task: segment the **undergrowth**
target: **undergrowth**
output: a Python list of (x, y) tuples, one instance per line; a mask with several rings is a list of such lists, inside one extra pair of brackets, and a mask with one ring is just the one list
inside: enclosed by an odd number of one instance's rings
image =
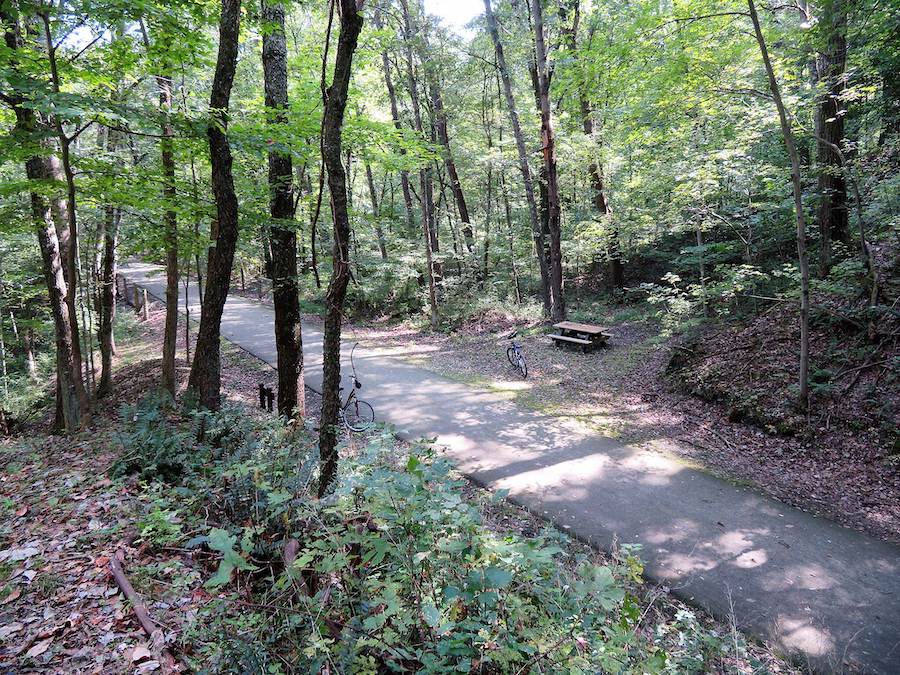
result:
[[(533, 538), (492, 531), (449, 462), (427, 444), (401, 446), (387, 431), (343, 452), (339, 483), (327, 499), (315, 500), (315, 439), (304, 430), (287, 429), (274, 420), (252, 420), (235, 408), (213, 414), (162, 409), (152, 400), (124, 411), (123, 453), (113, 472), (134, 474), (163, 487), (148, 490), (154, 496), (139, 522), (141, 540), (155, 547), (178, 546), (196, 550), (210, 601), (186, 619), (179, 651), (198, 672), (349, 673), (706, 672), (719, 669), (736, 643), (700, 625), (694, 614), (686, 609), (669, 618), (648, 609), (640, 595), (642, 565), (635, 549), (624, 548), (607, 560), (573, 546), (566, 536), (549, 528)], [(195, 441), (201, 428), (205, 441)]]

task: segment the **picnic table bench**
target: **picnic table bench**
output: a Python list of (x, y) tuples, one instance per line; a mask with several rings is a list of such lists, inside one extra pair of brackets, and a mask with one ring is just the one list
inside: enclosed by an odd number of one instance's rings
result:
[(553, 325), (560, 332), (549, 336), (557, 347), (566, 344), (578, 346), (586, 353), (596, 348), (605, 346), (607, 341), (612, 335), (607, 332), (607, 328), (600, 326), (575, 322), (564, 321)]

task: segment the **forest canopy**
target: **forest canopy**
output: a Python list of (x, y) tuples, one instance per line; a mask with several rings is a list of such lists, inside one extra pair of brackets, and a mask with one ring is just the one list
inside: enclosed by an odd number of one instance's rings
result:
[[(226, 672), (704, 672), (734, 666), (760, 672), (754, 649), (641, 592), (642, 565), (635, 547), (598, 562), (554, 529), (538, 535), (530, 521), (512, 532), (485, 521), (503, 495), (473, 495), (442, 453), (376, 427), (352, 358), (403, 358), (420, 385), (443, 356), (452, 368), (436, 369), (450, 392), (457, 383), (490, 389), (481, 400), (515, 404), (555, 446), (527, 450), (547, 455), (573, 449), (553, 417), (579, 424), (589, 442), (616, 440), (615, 450), (633, 451), (626, 443), (684, 442), (688, 453), (775, 498), (883, 537), (898, 537), (898, 342), (900, 342), (900, 7), (895, 0), (487, 0), (465, 28), (451, 27), (424, 0), (0, 0), (0, 437), (26, 436), (40, 425), (58, 435), (31, 444), (5, 470), (39, 479), (18, 492), (70, 489), (66, 471), (109, 474), (77, 499), (114, 500), (132, 515), (134, 536), (114, 545), (137, 556), (177, 554), (181, 657)], [(443, 419), (484, 428), (484, 420), (410, 380), (372, 383), (407, 412), (377, 422)], [(180, 669), (123, 572), (124, 555), (101, 556), (152, 642), (154, 667)], [(273, 370), (274, 388), (249, 366), (237, 377), (233, 349), (251, 347), (225, 338), (245, 299), (247, 329)], [(13, 527), (0, 526), (1, 555), (38, 556)], [(745, 550), (733, 561), (736, 575), (767, 563), (765, 548)], [(669, 479), (624, 464), (635, 493)], [(30, 637), (23, 659), (46, 658), (56, 633)], [(165, 279), (155, 297), (131, 277), (145, 268)], [(715, 535), (749, 541), (767, 528), (720, 533), (721, 521), (704, 522)], [(275, 415), (231, 405), (236, 388)], [(4, 490), (0, 513), (32, 518)], [(578, 461), (595, 461), (596, 474), (607, 472), (606, 448)], [(0, 606), (18, 598), (18, 582), (0, 587)], [(91, 534), (110, 547), (121, 523)], [(78, 444), (97, 431), (97, 461)], [(50, 598), (57, 582), (37, 579)], [(1, 583), (13, 570), (0, 558)]]
[[(865, 288), (873, 308), (881, 303), (877, 247), (890, 245), (897, 224), (898, 12), (893, 3), (862, 0), (750, 7), (740, 2), (621, 3), (513, 0), (488, 4), (463, 37), (414, 2), (372, 2), (366, 6), (340, 129), (351, 254), (345, 308), (353, 316), (427, 317), (433, 327), (448, 326), (489, 303), (541, 304), (546, 317), (564, 319), (570, 299), (589, 288), (626, 299), (650, 298), (677, 324), (744, 309), (749, 295), (801, 298), (798, 320), (806, 326), (810, 291)], [(118, 261), (137, 256), (168, 262), (171, 291), (180, 277), (205, 276), (207, 250), (222, 217), (206, 132), (227, 123), (236, 206), (233, 262), (216, 275), (290, 279), (285, 308), (298, 293), (311, 309), (324, 304), (334, 240), (323, 112), (339, 44), (333, 33), (341, 3), (245, 3), (239, 8), (233, 80), (226, 115), (218, 119), (214, 100), (220, 6), (215, 2), (33, 2), (3, 2), (2, 92), (2, 295), (4, 328), (22, 337), (6, 377), (35, 376), (40, 354), (68, 333), (72, 393), (83, 404), (106, 389), (99, 352), (108, 351), (112, 295), (101, 301)], [(67, 326), (52, 323), (64, 313), (37, 291), (54, 262), (37, 248), (35, 199), (45, 200), (56, 231), (63, 279), (49, 280), (68, 308)], [(269, 64), (283, 52), (282, 85), (269, 82)], [(276, 254), (286, 246), (297, 250), (294, 267)], [(170, 372), (175, 339), (167, 340), (166, 361)], [(801, 404), (805, 406), (807, 375), (800, 373)], [(281, 199), (276, 209), (272, 189), (281, 180)]]

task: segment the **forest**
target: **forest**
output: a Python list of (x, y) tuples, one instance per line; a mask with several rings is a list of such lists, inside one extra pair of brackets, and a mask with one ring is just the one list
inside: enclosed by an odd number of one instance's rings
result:
[[(900, 7), (893, 0), (478, 0), (0, 0), (0, 667), (16, 672), (471, 673), (626, 672), (897, 672), (900, 663), (900, 514)], [(592, 326), (607, 343), (588, 350)], [(886, 578), (877, 594), (865, 579)]]

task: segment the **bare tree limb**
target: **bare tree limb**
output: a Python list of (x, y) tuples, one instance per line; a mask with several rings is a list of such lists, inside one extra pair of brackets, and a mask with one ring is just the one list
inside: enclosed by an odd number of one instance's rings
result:
[[(110, 570), (116, 582), (130, 603), (141, 626), (150, 639), (155, 650), (158, 655), (164, 672), (169, 673), (176, 673), (181, 670), (177, 665), (174, 658), (165, 646), (162, 630), (156, 626), (149, 614), (140, 595), (135, 590), (126, 576), (120, 560), (113, 555), (110, 559)], [(116, 554), (121, 556), (121, 551)]]

